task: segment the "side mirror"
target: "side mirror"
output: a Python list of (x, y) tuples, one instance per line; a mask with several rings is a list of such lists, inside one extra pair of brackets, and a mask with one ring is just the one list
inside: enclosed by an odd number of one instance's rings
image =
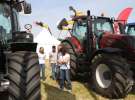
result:
[(76, 10), (72, 7), (74, 6), (69, 6), (69, 10), (71, 11), (75, 11)]
[(27, 33), (31, 33), (32, 27), (32, 25), (30, 24), (25, 24), (24, 28), (25, 28)]
[(59, 30), (63, 30), (64, 25), (65, 26), (68, 26), (68, 22), (67, 22), (66, 18), (64, 18), (58, 23), (57, 27)]
[(17, 12), (21, 12), (23, 8), (22, 9), (22, 4), (20, 3), (16, 4), (14, 6), (17, 11)]
[(31, 9), (31, 4), (27, 3), (25, 1), (23, 2), (24, 12), (26, 14), (31, 14), (32, 10)]
[(32, 25), (30, 24), (25, 24), (24, 28), (27, 30), (31, 30), (32, 29)]

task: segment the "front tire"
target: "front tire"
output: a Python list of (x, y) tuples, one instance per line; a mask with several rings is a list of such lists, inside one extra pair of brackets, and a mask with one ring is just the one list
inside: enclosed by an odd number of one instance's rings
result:
[(92, 89), (96, 92), (100, 94), (105, 97), (115, 99), (124, 98), (132, 89), (133, 82), (132, 75), (131, 73), (129, 64), (127, 63), (125, 59), (120, 56), (115, 55), (111, 54), (99, 54), (95, 56), (92, 61), (91, 70), (92, 74), (91, 79), (89, 84)]
[(12, 53), (9, 57), (8, 69), (9, 73), (9, 77), (10, 85), (8, 90), (9, 94), (9, 100), (40, 100), (40, 69), (38, 61), (38, 57), (36, 53), (32, 52), (22, 51), (17, 51), (19, 52)]

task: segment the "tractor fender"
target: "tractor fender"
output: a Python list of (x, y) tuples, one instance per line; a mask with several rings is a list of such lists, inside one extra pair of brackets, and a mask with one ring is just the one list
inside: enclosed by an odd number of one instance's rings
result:
[(105, 53), (109, 54), (113, 54), (122, 55), (123, 52), (124, 51), (118, 48), (114, 48), (109, 47), (105, 48), (101, 48), (96, 51), (92, 54), (91, 61), (95, 55)]
[(19, 31), (13, 33), (13, 42), (28, 42), (32, 43), (33, 42), (33, 38), (34, 38), (32, 33), (28, 33), (25, 31), (20, 31), (18, 32)]
[(76, 47), (72, 44), (70, 38), (68, 38), (60, 42), (62, 43), (66, 42), (71, 45), (72, 48), (76, 56), (77, 56), (77, 52), (75, 51)]
[(118, 48), (114, 48), (108, 47), (106, 48), (102, 48), (96, 51), (97, 52), (110, 53), (122, 53), (124, 51)]
[(72, 47), (74, 52), (77, 54), (80, 52), (81, 52), (82, 49), (80, 41), (75, 37), (73, 35), (72, 37), (68, 37), (64, 40), (61, 42), (66, 42), (70, 44)]
[(11, 50), (12, 52), (19, 51), (29, 51), (36, 52), (37, 44), (38, 43), (32, 43), (18, 42), (12, 42), (11, 45)]

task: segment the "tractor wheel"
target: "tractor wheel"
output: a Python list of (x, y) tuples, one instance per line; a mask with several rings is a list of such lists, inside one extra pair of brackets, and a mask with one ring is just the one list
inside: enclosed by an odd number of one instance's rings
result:
[(9, 77), (8, 76), (10, 83), (10, 85), (8, 90), (9, 96), (9, 100), (40, 100), (40, 69), (39, 65), (38, 58), (37, 54), (33, 52), (21, 51), (17, 51), (19, 52), (12, 53), (9, 57), (8, 65)]
[(103, 96), (108, 98), (117, 99), (125, 97), (132, 89), (133, 82), (132, 73), (130, 70), (130, 66), (129, 65), (124, 58), (121, 57), (121, 56), (109, 54), (99, 54), (93, 58), (91, 67), (91, 71), (92, 75), (90, 80), (91, 80), (89, 84), (92, 89), (97, 93), (101, 94)]
[(70, 74), (71, 80), (72, 80), (76, 79), (77, 73), (77, 56), (76, 56), (74, 51), (72, 47), (69, 43), (65, 42), (62, 43), (67, 47), (68, 50), (67, 51), (70, 55)]

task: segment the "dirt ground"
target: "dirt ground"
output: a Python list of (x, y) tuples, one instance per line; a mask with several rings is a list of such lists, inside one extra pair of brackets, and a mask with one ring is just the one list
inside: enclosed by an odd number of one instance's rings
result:
[[(86, 84), (75, 81), (72, 82), (72, 92), (70, 93), (66, 91), (66, 89), (63, 90), (65, 91), (61, 91), (58, 87), (58, 86), (57, 82), (51, 79), (50, 77), (51, 73), (51, 69), (49, 65), (48, 61), (46, 61), (46, 69), (45, 73), (47, 78), (46, 79), (45, 81), (41, 81), (41, 90), (42, 100), (109, 100), (111, 99), (107, 99), (100, 96), (88, 89), (87, 85)], [(135, 95), (131, 94), (129, 95), (127, 95), (129, 96), (121, 100), (135, 100)]]

